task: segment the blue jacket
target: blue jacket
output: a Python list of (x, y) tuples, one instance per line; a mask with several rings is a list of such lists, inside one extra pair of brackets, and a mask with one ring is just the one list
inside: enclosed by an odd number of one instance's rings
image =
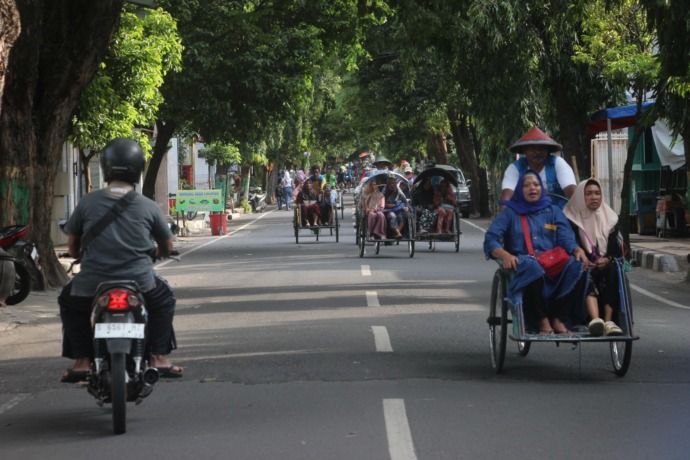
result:
[[(536, 259), (528, 254), (520, 217), (512, 208), (507, 208), (500, 212), (487, 231), (484, 242), (484, 250), (486, 258), (490, 259), (492, 250), (501, 247), (518, 257), (518, 267), (511, 281), (508, 291), (508, 300), (514, 304), (521, 303), (522, 299), (522, 289), (542, 276), (544, 280), (544, 297), (547, 301), (547, 305), (569, 293), (575, 286), (584, 272), (582, 270), (582, 263), (571, 256), (570, 260), (557, 279), (552, 279), (546, 276), (543, 269)], [(575, 237), (569, 222), (559, 207), (552, 205), (547, 208), (527, 216), (533, 248), (538, 253), (560, 246), (570, 254), (578, 247)]]

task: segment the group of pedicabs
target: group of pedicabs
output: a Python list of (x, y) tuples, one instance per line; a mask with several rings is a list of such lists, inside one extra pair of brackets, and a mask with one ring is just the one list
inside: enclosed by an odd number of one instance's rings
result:
[[(533, 342), (568, 343), (581, 352), (583, 343), (608, 343), (614, 374), (623, 377), (629, 369), (632, 355), (632, 342), (640, 338), (633, 331), (633, 315), (629, 284), (625, 271), (629, 270), (617, 224), (617, 214), (602, 200), (601, 185), (594, 179), (580, 182), (570, 199), (549, 193), (539, 174), (528, 168), (520, 172), (518, 184), (511, 199), (500, 203), (505, 207), (493, 221), (485, 236), (484, 249), (486, 256), (499, 264), (492, 281), (488, 322), (492, 368), (497, 373), (503, 372), (508, 338), (517, 343), (517, 356), (527, 357)], [(428, 167), (413, 178), (388, 169), (389, 161), (380, 156), (354, 189), (354, 228), (360, 257), (364, 257), (368, 246), (378, 255), (381, 247), (406, 244), (409, 257), (414, 256), (416, 242), (424, 242), (433, 251), (437, 242), (452, 242), (457, 253), (460, 245), (460, 215), (455, 196), (457, 178), (440, 167)], [(338, 243), (339, 213), (344, 217), (343, 195), (346, 189), (327, 186), (316, 195), (327, 199), (295, 201), (293, 222), (297, 243), (301, 232), (317, 237), (327, 231)], [(564, 208), (554, 205), (558, 200)], [(552, 144), (561, 146), (547, 137)]]

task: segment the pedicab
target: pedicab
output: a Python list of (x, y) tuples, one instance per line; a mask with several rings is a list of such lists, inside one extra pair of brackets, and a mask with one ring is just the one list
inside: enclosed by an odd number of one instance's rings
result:
[[(456, 203), (452, 224), (452, 228), (450, 233), (440, 233), (436, 231), (420, 231), (418, 227), (415, 232), (415, 241), (428, 242), (428, 246), (429, 250), (434, 251), (436, 246), (436, 242), (454, 242), (455, 252), (459, 252), (461, 231), (460, 226), (460, 218), (461, 212)], [(421, 187), (425, 180), (431, 179), (433, 184), (443, 179), (447, 180), (455, 192), (458, 186), (457, 178), (446, 169), (432, 167), (424, 170), (415, 178), (412, 185), (413, 195)], [(413, 202), (416, 206), (417, 223), (419, 219), (422, 208), (417, 204), (413, 197)]]
[[(339, 229), (340, 225), (338, 215), (338, 199), (339, 193), (334, 189), (332, 193), (332, 211), (329, 219), (327, 220), (322, 216), (323, 221), (317, 222), (313, 225), (303, 221), (300, 204), (298, 203), (293, 203), (293, 226), (296, 244), (299, 244), (300, 236), (304, 237), (313, 237), (318, 243), (320, 236), (328, 235), (329, 236), (335, 236), (335, 243), (339, 242)], [(315, 202), (309, 201), (304, 204), (310, 205)]]
[(611, 360), (615, 374), (621, 377), (625, 375), (630, 365), (632, 353), (632, 342), (640, 338), (633, 332), (633, 311), (629, 283), (624, 270), (624, 258), (612, 259), (616, 265), (619, 289), (620, 308), (613, 320), (621, 329), (624, 334), (615, 336), (592, 336), (589, 332), (586, 324), (574, 324), (568, 334), (552, 334), (546, 335), (531, 330), (525, 321), (523, 304), (514, 305), (506, 297), (514, 271), (504, 270), (499, 261), (499, 267), (494, 274), (491, 291), (490, 310), (488, 320), (492, 368), (497, 373), (501, 373), (503, 369), (508, 338), (516, 342), (518, 355), (523, 357), (527, 356), (533, 342), (569, 343), (575, 346), (591, 342), (609, 343)]
[(409, 258), (413, 257), (415, 248), (415, 231), (416, 227), (415, 216), (412, 207), (408, 198), (404, 198), (408, 208), (406, 215), (406, 220), (402, 238), (389, 238), (377, 239), (370, 235), (368, 229), (368, 219), (366, 214), (361, 207), (361, 191), (373, 180), (381, 193), (385, 188), (389, 177), (394, 177), (397, 183), (408, 180), (403, 175), (390, 171), (377, 171), (377, 172), (363, 179), (355, 191), (355, 223), (356, 243), (359, 248), (359, 253), (360, 257), (364, 257), (366, 245), (374, 246), (375, 250), (375, 254), (379, 254), (381, 246), (387, 246), (398, 245), (401, 243), (407, 243)]

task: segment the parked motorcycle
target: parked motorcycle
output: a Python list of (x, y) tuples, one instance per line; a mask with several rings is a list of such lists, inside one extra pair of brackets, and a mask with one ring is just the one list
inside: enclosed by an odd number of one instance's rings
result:
[(263, 212), (263, 210), (266, 206), (266, 201), (267, 193), (262, 191), (261, 187), (250, 187), (248, 194), (248, 201), (254, 213), (259, 212)]
[(32, 288), (37, 289), (43, 289), (44, 285), (43, 271), (41, 267), (39, 255), (35, 244), (24, 240), (29, 230), (28, 226), (24, 225), (17, 225), (0, 228), (0, 247), (13, 257), (14, 261), (15, 275), (15, 282), (10, 294), (6, 299), (7, 305), (15, 305), (26, 299)]

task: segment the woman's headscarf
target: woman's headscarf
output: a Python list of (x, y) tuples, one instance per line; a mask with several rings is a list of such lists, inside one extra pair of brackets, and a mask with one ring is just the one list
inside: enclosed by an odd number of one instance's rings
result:
[(567, 218), (577, 226), (580, 238), (580, 243), (587, 253), (592, 254), (592, 244), (596, 245), (600, 256), (606, 254), (609, 234), (618, 221), (618, 216), (608, 204), (604, 202), (602, 197), (601, 205), (596, 211), (592, 211), (586, 206), (585, 197), (585, 189), (587, 185), (596, 184), (601, 191), (601, 184), (594, 177), (580, 182), (577, 186), (575, 191), (563, 211)]
[[(552, 203), (546, 195), (546, 191), (541, 178), (537, 172), (528, 168), (520, 176), (514, 193), (510, 200), (501, 200), (499, 204), (512, 208), (518, 215), (524, 215), (539, 211), (552, 205)], [(525, 198), (523, 191), (523, 185), (525, 177), (529, 175), (537, 176), (542, 191), (539, 201), (532, 203), (528, 203)]]
[(379, 207), (381, 198), (383, 195), (379, 190), (377, 185), (372, 189), (370, 189), (372, 183), (376, 184), (375, 179), (371, 179), (365, 183), (365, 184), (362, 188), (362, 205), (364, 209), (375, 209)]

